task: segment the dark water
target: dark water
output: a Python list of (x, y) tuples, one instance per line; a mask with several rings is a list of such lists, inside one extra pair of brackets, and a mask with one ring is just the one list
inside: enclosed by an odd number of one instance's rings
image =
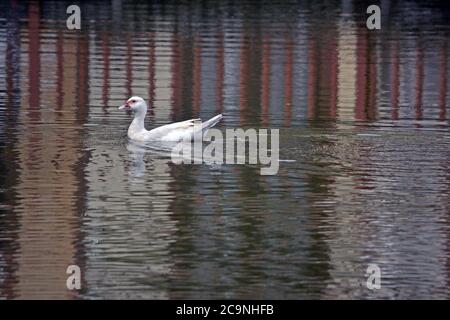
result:
[[(66, 7), (73, 3), (5, 1), (0, 6), (0, 298), (325, 298), (450, 298), (450, 160), (449, 7), (439, 2), (381, 1), (382, 30), (370, 32), (365, 26), (367, 4), (358, 1), (271, 3), (227, 2), (135, 3), (118, 1), (81, 3), (82, 27), (79, 31), (66, 30)], [(116, 110), (131, 94), (143, 96), (152, 106), (147, 128), (193, 117), (207, 118), (221, 111), (225, 116), (220, 128), (280, 128), (280, 160), (280, 169), (276, 176), (260, 176), (258, 166), (174, 165), (166, 155), (151, 150), (136, 148), (125, 136), (131, 117)], [(82, 290), (72, 292), (66, 288), (66, 266), (74, 264), (82, 269)], [(381, 267), (381, 290), (367, 290), (365, 272), (370, 263)]]

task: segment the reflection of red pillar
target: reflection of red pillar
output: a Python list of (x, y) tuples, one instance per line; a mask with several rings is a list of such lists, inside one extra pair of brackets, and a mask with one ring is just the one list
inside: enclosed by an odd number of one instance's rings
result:
[(268, 126), (269, 120), (269, 108), (270, 86), (270, 40), (268, 36), (264, 36), (263, 44), (262, 59), (262, 64), (261, 87), (261, 101), (263, 124)]
[(400, 64), (399, 53), (399, 48), (398, 41), (394, 40), (395, 42), (393, 48), (391, 62), (392, 89), (391, 92), (391, 101), (392, 109), (391, 116), (393, 120), (398, 120), (399, 114), (398, 105), (399, 107), (399, 94), (400, 90), (399, 69)]
[(57, 81), (56, 79), (57, 85), (57, 110), (61, 110), (63, 106), (64, 93), (63, 92), (64, 75), (63, 70), (64, 63), (63, 52), (64, 39), (62, 30), (60, 29), (58, 32), (56, 47), (57, 65)]
[[(15, 73), (14, 68), (14, 59), (18, 52), (15, 52), (12, 35), (18, 39), (18, 34), (11, 33), (7, 40), (6, 54), (5, 58), (6, 78), (6, 101), (5, 105), (6, 109), (6, 114), (9, 115), (10, 113), (10, 106), (13, 105), (14, 91), (15, 84), (14, 77)], [(15, 13), (17, 12), (17, 2), (12, 0), (11, 5), (11, 10)], [(15, 15), (9, 19), (14, 19), (18, 16)]]
[(14, 78), (13, 59), (13, 49), (9, 41), (8, 41), (6, 49), (5, 64), (6, 70), (6, 91), (7, 93), (6, 98), (6, 103), (5, 105), (7, 109), (8, 114), (9, 112), (9, 107), (12, 103), (13, 98)]
[(337, 113), (337, 104), (338, 82), (338, 72), (339, 74), (338, 65), (338, 52), (337, 43), (336, 39), (337, 35), (331, 40), (329, 52), (330, 58), (331, 67), (330, 65), (330, 119), (336, 119)]
[(240, 111), (241, 123), (245, 120), (244, 112), (247, 106), (248, 75), (249, 71), (248, 60), (248, 54), (249, 50), (248, 45), (248, 36), (244, 34), (241, 39), (241, 43), (240, 66), (240, 101), (239, 103), (240, 107)]
[[(5, 62), (6, 76), (6, 101), (5, 105), (7, 118), (4, 123), (9, 127), (15, 125), (15, 121), (9, 121), (9, 116), (14, 115), (14, 100), (17, 99), (15, 89), (19, 87), (21, 83), (17, 83), (17, 79), (14, 68), (16, 63), (19, 59), (19, 53), (16, 46), (20, 39), (18, 21), (16, 20), (18, 16), (18, 5), (17, 1), (11, 1), (11, 10), (6, 29), (11, 32), (7, 38)], [(1, 279), (0, 292), (1, 299), (11, 299), (15, 298), (14, 285), (17, 281), (17, 276), (15, 272), (17, 268), (16, 259), (16, 250), (11, 250), (10, 244), (17, 246), (17, 235), (11, 235), (9, 241), (4, 238), (2, 247), (0, 247), (0, 253), (3, 258), (4, 263), (2, 267), (3, 278)], [(2, 156), (6, 164), (11, 164), (11, 169), (13, 168), (17, 161), (17, 156), (15, 152), (8, 152), (9, 149), (16, 148), (16, 144), (11, 141), (10, 146), (4, 149), (6, 152)], [(4, 172), (6, 177), (15, 176), (14, 170), (10, 170), (5, 165)], [(12, 219), (4, 221), (15, 229), (17, 225), (16, 217)], [(6, 184), (13, 185), (15, 178), (11, 182)], [(6, 200), (8, 197), (8, 192), (5, 192)], [(11, 192), (15, 193), (15, 190)]]
[(224, 36), (221, 30), (218, 35), (217, 61), (217, 65), (216, 68), (217, 72), (216, 93), (216, 101), (217, 105), (216, 110), (217, 113), (222, 113), (223, 111), (224, 98), (223, 97), (224, 74)]
[(194, 51), (193, 56), (194, 54), (193, 69), (193, 110), (195, 115), (199, 115), (198, 114), (200, 110), (201, 88), (201, 40), (197, 35), (194, 39)]
[(89, 42), (88, 38), (87, 33), (83, 33), (79, 35), (78, 46), (78, 102), (78, 107), (80, 111), (76, 113), (81, 117), (79, 118), (84, 120), (87, 115), (88, 95), (89, 73), (89, 67), (88, 63), (89, 53)]
[(286, 39), (285, 56), (284, 81), (284, 122), (285, 126), (290, 126), (292, 115), (292, 102), (293, 96), (292, 92), (293, 72), (293, 42), (290, 36)]
[(102, 99), (103, 105), (105, 108), (108, 104), (109, 90), (109, 62), (110, 64), (109, 55), (110, 55), (109, 34), (108, 32), (104, 32), (101, 39), (102, 39), (102, 48), (103, 70), (103, 82)]
[(316, 90), (318, 75), (317, 59), (316, 44), (314, 39), (310, 39), (309, 43), (308, 66), (308, 83), (307, 106), (307, 118), (310, 119), (314, 118), (316, 102)]
[(415, 98), (415, 104), (416, 120), (421, 120), (423, 115), (422, 106), (423, 87), (424, 69), (424, 56), (423, 47), (420, 39), (419, 42), (417, 49), (416, 72), (416, 82), (415, 89), (416, 93)]
[(356, 95), (355, 118), (358, 120), (366, 120), (367, 118), (365, 113), (367, 81), (366, 75), (367, 69), (367, 41), (365, 29), (359, 28), (357, 34), (357, 72)]
[(149, 111), (150, 115), (154, 115), (154, 105), (156, 88), (155, 87), (156, 83), (155, 78), (155, 36), (153, 31), (149, 35), (149, 71), (149, 106), (150, 110)]
[[(40, 21), (39, 2), (34, 1), (29, 3), (29, 7), (28, 16), (29, 22), (28, 26), (29, 30), (29, 94), (30, 92), (29, 100), (29, 104), (30, 108), (34, 109), (38, 109), (40, 102), (39, 97), (40, 59), (40, 38), (39, 25)], [(32, 118), (36, 116), (34, 112)]]
[(369, 47), (369, 59), (368, 64), (369, 76), (368, 74), (369, 80), (369, 90), (368, 88), (369, 93), (367, 107), (367, 115), (369, 120), (374, 120), (376, 116), (376, 104), (377, 82), (377, 68), (376, 53), (374, 47)]
[(171, 69), (172, 79), (171, 83), (172, 89), (172, 95), (171, 99), (172, 105), (172, 113), (176, 116), (180, 112), (181, 94), (181, 62), (180, 37), (176, 31), (173, 36), (172, 43), (172, 65)]
[(440, 71), (439, 84), (440, 82), (439, 91), (439, 106), (440, 110), (439, 115), (439, 120), (444, 121), (446, 117), (446, 102), (447, 80), (447, 43), (448, 42), (444, 41), (440, 53), (440, 65), (441, 63)]
[(366, 28), (362, 27), (358, 30), (357, 47), (357, 84), (356, 82), (357, 93), (355, 111), (355, 118), (358, 120), (371, 120), (375, 118), (376, 96), (376, 54), (374, 48), (373, 49)]
[(131, 96), (132, 96), (132, 48), (131, 37), (129, 33), (127, 33), (126, 38), (126, 82), (127, 98)]

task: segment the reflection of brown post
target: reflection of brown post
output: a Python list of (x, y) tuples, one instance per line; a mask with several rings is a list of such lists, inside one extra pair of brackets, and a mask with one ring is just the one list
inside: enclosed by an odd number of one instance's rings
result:
[(357, 63), (356, 92), (357, 96), (356, 97), (355, 116), (356, 120), (367, 120), (365, 112), (366, 99), (367, 79), (366, 75), (367, 69), (367, 44), (366, 31), (362, 27), (357, 30)]
[[(16, 46), (20, 40), (19, 29), (19, 23), (17, 18), (18, 8), (17, 0), (11, 2), (11, 10), (6, 29), (10, 32), (7, 38), (5, 62), (6, 76), (6, 101), (5, 106), (6, 116), (4, 123), (6, 127), (14, 127), (16, 122), (14, 108), (14, 102), (17, 98), (15, 89), (20, 86), (15, 69), (20, 58), (18, 49)], [(12, 246), (17, 247), (17, 236), (15, 232), (9, 236), (4, 235), (4, 239), (0, 248), (0, 254), (3, 258), (2, 272), (2, 276), (0, 288), (0, 298), (5, 299), (14, 299), (14, 285), (17, 281), (17, 275), (14, 273), (17, 267), (16, 260), (16, 250), (12, 249)], [(14, 198), (15, 191), (12, 187), (16, 182), (16, 176), (18, 171), (16, 166), (17, 160), (16, 152), (11, 152), (16, 146), (14, 137), (5, 147), (2, 157), (2, 162), (6, 165), (2, 167), (5, 177), (4, 194), (5, 208), (9, 201)], [(4, 230), (16, 230), (17, 224), (18, 214), (11, 214), (9, 219), (3, 219), (3, 223), (0, 227), (0, 232)]]
[(224, 74), (224, 36), (221, 30), (218, 35), (217, 61), (216, 69), (217, 71), (216, 94), (216, 101), (217, 105), (216, 110), (217, 113), (222, 113), (223, 111), (224, 98), (223, 96)]
[[(20, 249), (15, 257), (17, 265), (15, 272), (17, 280), (14, 285), (15, 298), (34, 299), (38, 298), (59, 299), (76, 297), (77, 292), (67, 290), (66, 283), (67, 276), (66, 271), (67, 266), (75, 262), (77, 251), (74, 244), (79, 243), (77, 231), (79, 227), (77, 217), (76, 203), (79, 181), (74, 172), (74, 162), (78, 163), (79, 148), (78, 130), (64, 127), (49, 138), (48, 128), (33, 125), (37, 119), (35, 109), (30, 112), (22, 114), (22, 120), (28, 127), (17, 140), (16, 148), (20, 179), (18, 179), (15, 188), (18, 212), (19, 229), (17, 235), (17, 245)], [(62, 86), (55, 89), (65, 93), (61, 106), (70, 106), (66, 112), (60, 114), (64, 123), (77, 117), (77, 79), (87, 82), (87, 73), (79, 69), (75, 39), (64, 40), (65, 53), (62, 44), (63, 40), (62, 35), (55, 40), (60, 47), (56, 57), (64, 74), (59, 74), (57, 79), (63, 82)], [(39, 31), (39, 11), (37, 2), (29, 2), (29, 9), (29, 45), (30, 108), (39, 108)], [(73, 124), (81, 128), (79, 121)]]
[(263, 41), (262, 64), (261, 87), (261, 102), (262, 112), (263, 124), (267, 126), (269, 122), (269, 108), (270, 86), (270, 41), (269, 36), (265, 35)]
[(64, 68), (63, 70), (64, 63), (64, 59), (63, 50), (64, 40), (63, 31), (60, 29), (58, 32), (56, 47), (57, 65), (57, 77), (56, 81), (57, 85), (57, 110), (61, 110), (63, 106), (63, 101), (64, 95), (63, 91), (64, 75)]
[(129, 33), (127, 31), (126, 38), (126, 82), (127, 98), (131, 96), (132, 96), (132, 46), (131, 37)]
[(439, 117), (440, 121), (445, 121), (446, 115), (446, 102), (447, 80), (447, 43), (446, 39), (443, 43), (440, 53), (440, 71), (439, 84), (440, 82), (439, 91), (439, 109), (440, 107)]
[(369, 41), (368, 54), (369, 54), (368, 59), (369, 59), (368, 64), (368, 68), (369, 72), (368, 76), (369, 80), (368, 82), (369, 86), (368, 93), (369, 93), (367, 107), (367, 114), (368, 120), (375, 120), (376, 114), (376, 105), (377, 83), (377, 69), (376, 52), (374, 47), (373, 47), (375, 39), (370, 37)]
[(415, 102), (416, 120), (421, 120), (423, 115), (422, 106), (423, 87), (424, 69), (424, 52), (422, 43), (420, 38), (417, 49), (416, 72), (415, 98)]
[[(9, 115), (11, 109), (10, 109), (13, 104), (14, 94), (14, 89), (16, 85), (14, 77), (15, 75), (14, 66), (15, 68), (14, 58), (18, 57), (16, 50), (13, 43), (13, 39), (19, 39), (19, 35), (18, 32), (19, 28), (17, 25), (17, 29), (13, 27), (12, 31), (7, 39), (5, 60), (6, 78), (6, 101), (5, 105), (6, 109), (6, 114)], [(14, 11), (14, 15), (8, 19), (16, 19), (17, 17), (15, 13), (17, 12), (17, 1), (11, 1), (11, 10)]]
[(361, 27), (358, 31), (357, 46), (357, 81), (356, 85), (357, 89), (357, 94), (355, 110), (355, 118), (358, 120), (372, 120), (375, 118), (376, 96), (376, 53), (372, 45), (373, 39), (370, 38), (365, 27)]
[[(29, 3), (28, 14), (29, 24), (28, 26), (29, 38), (29, 107), (32, 109), (39, 109), (40, 99), (39, 95), (40, 87), (39, 83), (40, 73), (40, 34), (39, 27), (40, 21), (39, 2), (35, 1)], [(36, 115), (33, 111), (33, 115), (39, 117), (39, 115)]]
[(172, 41), (172, 65), (171, 69), (172, 79), (171, 83), (172, 89), (172, 95), (171, 99), (172, 107), (172, 112), (175, 116), (179, 113), (180, 109), (181, 97), (181, 59), (180, 54), (181, 56), (180, 44), (181, 40), (177, 32), (174, 32)]
[(309, 42), (308, 66), (308, 83), (307, 106), (307, 118), (310, 120), (314, 118), (316, 102), (316, 90), (318, 75), (317, 57), (316, 48), (316, 44), (314, 39), (310, 39)]
[(395, 41), (393, 46), (392, 55), (391, 62), (392, 60), (391, 67), (392, 82), (391, 99), (392, 110), (391, 114), (392, 120), (398, 120), (399, 114), (398, 105), (399, 107), (399, 94), (400, 90), (399, 69), (400, 64), (399, 53), (399, 49), (398, 40), (393, 40)]
[(154, 115), (154, 105), (156, 88), (155, 87), (156, 83), (155, 79), (155, 37), (154, 32), (150, 32), (149, 37), (149, 68), (148, 66), (149, 78), (149, 111), (150, 115)]
[(247, 106), (248, 84), (248, 75), (249, 71), (248, 60), (248, 54), (249, 50), (248, 45), (248, 37), (245, 33), (241, 38), (241, 43), (240, 66), (240, 101), (239, 99), (241, 123), (245, 121), (245, 117), (244, 113)]
[(338, 72), (339, 74), (338, 65), (338, 49), (337, 44), (336, 35), (331, 41), (329, 52), (331, 65), (330, 68), (330, 118), (335, 120), (337, 116), (337, 106), (338, 84)]
[(194, 36), (194, 51), (193, 56), (194, 54), (193, 69), (193, 111), (195, 115), (199, 115), (198, 114), (200, 110), (201, 87), (201, 40), (199, 36)]
[(102, 35), (102, 48), (103, 70), (103, 84), (102, 97), (103, 107), (107, 107), (108, 103), (109, 91), (109, 63), (110, 63), (109, 59), (110, 51), (109, 38), (109, 34), (106, 30)]
[(10, 109), (9, 106), (12, 105), (14, 86), (14, 79), (13, 58), (13, 54), (14, 50), (11, 45), (9, 41), (8, 41), (6, 49), (5, 63), (6, 73), (6, 103), (5, 105), (7, 109), (8, 114)]
[(287, 36), (286, 40), (285, 55), (284, 78), (284, 126), (290, 126), (291, 122), (292, 114), (292, 104), (293, 94), (292, 90), (293, 74), (293, 42), (291, 36)]
[(77, 114), (83, 121), (86, 117), (87, 113), (88, 97), (89, 73), (89, 60), (88, 62), (89, 54), (89, 44), (88, 37), (87, 33), (83, 33), (79, 35), (78, 44), (78, 54), (77, 58), (78, 66), (78, 110)]

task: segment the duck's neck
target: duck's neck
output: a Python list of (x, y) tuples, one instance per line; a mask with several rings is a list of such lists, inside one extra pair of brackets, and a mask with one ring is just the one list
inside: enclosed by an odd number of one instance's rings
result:
[(134, 118), (129, 128), (129, 131), (138, 132), (145, 130), (144, 122), (146, 114), (146, 110), (139, 110), (135, 112)]

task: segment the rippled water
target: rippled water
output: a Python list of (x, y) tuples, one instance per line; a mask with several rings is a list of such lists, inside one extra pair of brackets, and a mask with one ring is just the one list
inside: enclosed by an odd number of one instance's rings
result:
[[(367, 2), (355, 1), (330, 2), (322, 1), (277, 4), (227, 1), (215, 2), (134, 3), (117, 0), (109, 2), (81, 2), (82, 30), (66, 30), (66, 2), (1, 2), (0, 11), (0, 298), (325, 298), (450, 298), (450, 168), (449, 7), (439, 2), (381, 1), (382, 30), (370, 31), (365, 28)], [(152, 107), (146, 124), (148, 128), (192, 117), (207, 118), (221, 111), (225, 117), (219, 128), (280, 128), (280, 160), (279, 173), (274, 176), (261, 176), (257, 165), (175, 165), (166, 154), (131, 143), (125, 134), (132, 117), (116, 110), (131, 94), (143, 96)], [(73, 292), (66, 288), (66, 267), (74, 264), (81, 267), (83, 289)], [(381, 290), (372, 291), (366, 288), (366, 269), (370, 263), (381, 267)]]

